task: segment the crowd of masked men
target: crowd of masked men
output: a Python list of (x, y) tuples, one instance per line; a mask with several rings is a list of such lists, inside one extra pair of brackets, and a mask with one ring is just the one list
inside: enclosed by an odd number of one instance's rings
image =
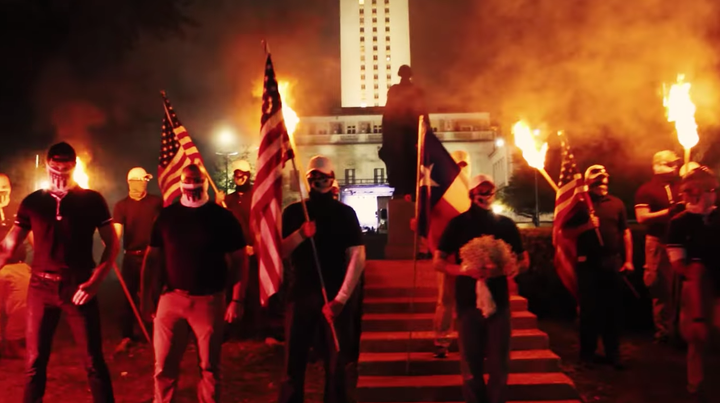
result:
[[(23, 199), (16, 211), (12, 211), (10, 178), (0, 174), (0, 198), (5, 236), (0, 251), (2, 291), (2, 356), (24, 357), (26, 362), (24, 403), (43, 401), (54, 334), (63, 313), (83, 354), (93, 402), (114, 402), (114, 392), (102, 348), (100, 316), (96, 294), (123, 244), (122, 277), (144, 320), (151, 322), (154, 353), (154, 403), (174, 402), (183, 353), (191, 338), (196, 345), (201, 378), (196, 389), (199, 402), (220, 402), (220, 356), (226, 332), (260, 296), (250, 217), (251, 192), (249, 163), (241, 161), (234, 169), (235, 192), (209, 200), (207, 172), (192, 164), (181, 170), (180, 201), (165, 207), (160, 197), (146, 193), (152, 176), (139, 166), (127, 172), (128, 196), (115, 204), (112, 215), (102, 194), (80, 187), (71, 179), (76, 163), (75, 149), (65, 142), (49, 148), (45, 162), (50, 188), (35, 191)], [(323, 156), (312, 157), (305, 175), (311, 188), (307, 202), (308, 222), (301, 203), (290, 204), (282, 213), (282, 258), (290, 261), (285, 310), (285, 367), (278, 397), (279, 402), (303, 402), (305, 374), (311, 348), (318, 348), (325, 360), (324, 402), (354, 402), (360, 344), (365, 249), (355, 210), (339, 201), (333, 163)], [(644, 281), (652, 292), (657, 341), (665, 341), (678, 331), (688, 344), (687, 383), (689, 391), (703, 400), (706, 358), (711, 334), (720, 327), (720, 214), (715, 208), (716, 175), (705, 166), (685, 167), (681, 178), (678, 156), (663, 150), (653, 157), (654, 178), (637, 191), (635, 210), (638, 221), (647, 227)], [(448, 223), (433, 254), (433, 268), (438, 271), (438, 298), (435, 321), (437, 359), (447, 358), (454, 312), (457, 317), (464, 396), (467, 402), (506, 402), (511, 330), (510, 279), (504, 273), (488, 278), (489, 271), (463, 265), (458, 251), (472, 239), (488, 234), (507, 243), (516, 255), (520, 271), (526, 270), (530, 263), (515, 222), (492, 211), (496, 188), (491, 176), (471, 176), (468, 154), (461, 151), (452, 154), (468, 184), (471, 207)], [(584, 173), (592, 208), (578, 208), (563, 224), (562, 232), (576, 241), (579, 306), (580, 361), (588, 367), (607, 364), (619, 370), (625, 368), (619, 349), (622, 275), (632, 270), (632, 244), (625, 205), (609, 193), (609, 174), (602, 165), (593, 165)], [(136, 318), (128, 301), (121, 312), (119, 352), (129, 349), (138, 341)], [(496, 309), (490, 314), (478, 308), (478, 279), (487, 285)], [(96, 229), (105, 246), (98, 264), (92, 259), (93, 237)], [(31, 268), (24, 263), (26, 245), (34, 250)], [(604, 357), (597, 356), (598, 339), (602, 339)], [(329, 301), (323, 299), (320, 270)], [(335, 348), (331, 323), (335, 330), (340, 350)], [(310, 237), (317, 250), (318, 268)]]

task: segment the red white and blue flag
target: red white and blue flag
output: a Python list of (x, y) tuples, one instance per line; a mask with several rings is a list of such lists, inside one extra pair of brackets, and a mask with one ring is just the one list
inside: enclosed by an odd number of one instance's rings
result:
[(421, 158), (418, 200), (419, 206), (418, 229), (420, 235), (427, 238), (429, 248), (432, 252), (436, 250), (443, 232), (450, 220), (469, 209), (471, 204), (467, 180), (462, 175), (459, 167), (426, 122), (420, 129), (419, 144)]
[(292, 150), (282, 111), (282, 102), (270, 54), (268, 54), (265, 71), (261, 116), (261, 141), (258, 153), (256, 178), (254, 183), (251, 207), (251, 225), (255, 235), (255, 253), (258, 260), (261, 304), (265, 306), (269, 298), (279, 290), (283, 276), (281, 220), (282, 184), (282, 172), (285, 162), (292, 157)]
[(176, 197), (180, 197), (180, 182), (182, 170), (187, 166), (193, 164), (204, 166), (202, 158), (198, 149), (193, 142), (185, 128), (180, 122), (164, 91), (162, 94), (165, 111), (165, 116), (163, 120), (158, 169), (158, 180), (165, 207), (170, 205)]

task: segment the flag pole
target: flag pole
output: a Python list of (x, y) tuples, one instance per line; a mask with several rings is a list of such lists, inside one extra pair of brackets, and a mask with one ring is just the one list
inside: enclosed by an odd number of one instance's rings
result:
[[(329, 302), (323, 276), (322, 274), (319, 257), (314, 239), (314, 237), (309, 238), (311, 245), (315, 264), (320, 282), (323, 298), (326, 306)], [(337, 335), (336, 329), (333, 322), (328, 321), (333, 338), (334, 344), (337, 352), (340, 351), (339, 341)], [(293, 169), (296, 173), (298, 182), (300, 185), (300, 174), (297, 168), (295, 159), (294, 150), (290, 149), (288, 152), (291, 158)], [(310, 222), (310, 219), (305, 199), (302, 194), (300, 198), (306, 222)]]
[[(415, 228), (413, 234), (413, 286), (411, 290), (410, 301), (410, 314), (414, 316), (414, 302), (417, 274), (417, 261), (419, 237), (418, 225), (419, 221), (420, 172), (422, 164), (422, 160), (424, 149), (424, 140), (425, 124), (424, 117), (422, 114), (419, 118), (418, 132), (417, 151), (416, 177), (415, 196), (415, 211), (414, 215), (415, 221)], [(409, 327), (408, 334), (408, 341), (406, 347), (406, 374), (410, 375), (410, 361), (412, 337), (412, 327)]]
[[(220, 193), (214, 181), (207, 170), (208, 169), (204, 169), (207, 178), (216, 195)], [(163, 104), (166, 116), (170, 125), (172, 125), (172, 120), (168, 110), (167, 105), (164, 101)], [(166, 92), (163, 90), (159, 91), (163, 97), (164, 98), (166, 98)], [(222, 203), (223, 207), (227, 207), (226, 203), (223, 201)]]
[(139, 326), (143, 333), (148, 343), (153, 343), (146, 328), (141, 316), (125, 282), (120, 271), (115, 262), (113, 262), (112, 266), (131, 307), (135, 316), (138, 321)]

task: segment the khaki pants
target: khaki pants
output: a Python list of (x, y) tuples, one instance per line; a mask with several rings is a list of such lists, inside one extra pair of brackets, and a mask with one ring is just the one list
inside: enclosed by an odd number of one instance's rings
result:
[(661, 243), (658, 238), (651, 236), (646, 236), (645, 243), (644, 285), (649, 289), (652, 299), (654, 324), (656, 329), (655, 338), (664, 338), (672, 336), (676, 330), (677, 298), (679, 297), (675, 291), (677, 280), (668, 258), (665, 245)]
[(30, 267), (23, 263), (9, 264), (2, 268), (0, 272), (0, 341), (19, 341), (25, 338), (27, 314), (27, 304), (26, 304), (31, 273)]
[(178, 382), (181, 362), (188, 340), (189, 330), (194, 332), (197, 342), (197, 351), (201, 377), (197, 387), (198, 401), (202, 403), (218, 403), (220, 394), (220, 360), (223, 337), (225, 305), (225, 296), (223, 292), (206, 296), (191, 296), (181, 291), (177, 290), (163, 294), (160, 298), (154, 323), (155, 377), (155, 394), (154, 403), (166, 403), (175, 402), (174, 397)]
[[(720, 297), (715, 296), (711, 297), (706, 297), (702, 302), (705, 306), (703, 310), (707, 331), (707, 337), (701, 337), (693, 331), (694, 320), (697, 313), (692, 314), (698, 310), (693, 308), (692, 303), (694, 291), (689, 282), (683, 282), (680, 317), (680, 328), (683, 338), (688, 342), (687, 363), (687, 376), (689, 389), (695, 390), (701, 386), (705, 380), (705, 375), (711, 341), (717, 341), (717, 337), (720, 332)], [(717, 375), (714, 379), (708, 380), (707, 384), (714, 384), (718, 382)]]
[(448, 348), (451, 343), (451, 337), (455, 299), (455, 277), (442, 273), (437, 273), (438, 297), (434, 320), (435, 346), (440, 347)]

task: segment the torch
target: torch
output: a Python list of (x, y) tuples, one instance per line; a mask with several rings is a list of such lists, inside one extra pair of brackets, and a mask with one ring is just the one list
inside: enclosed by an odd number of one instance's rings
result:
[(686, 169), (690, 160), (690, 155), (691, 149), (699, 142), (698, 127), (695, 118), (696, 107), (692, 101), (690, 94), (691, 84), (684, 81), (684, 74), (679, 74), (677, 78), (677, 83), (672, 85), (668, 92), (663, 84), (664, 95), (663, 104), (667, 111), (668, 122), (674, 122), (679, 142), (684, 147), (684, 162)]
[(520, 120), (513, 126), (512, 130), (515, 140), (515, 144), (522, 152), (523, 157), (530, 167), (534, 168), (541, 173), (551, 187), (557, 192), (559, 188), (546, 171), (544, 167), (545, 157), (548, 150), (548, 146), (547, 142), (543, 142), (538, 149), (538, 138), (539, 131), (533, 132), (525, 121)]

